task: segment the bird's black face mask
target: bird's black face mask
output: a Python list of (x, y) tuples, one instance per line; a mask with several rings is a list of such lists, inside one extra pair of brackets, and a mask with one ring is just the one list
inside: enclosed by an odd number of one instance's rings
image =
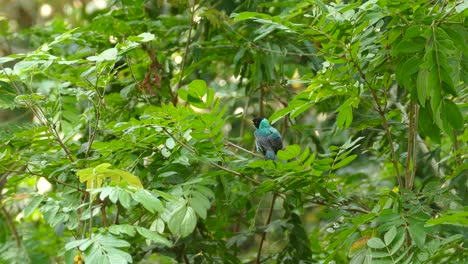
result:
[(260, 125), (260, 123), (263, 119), (263, 117), (257, 117), (252, 120), (255, 127), (258, 129)]

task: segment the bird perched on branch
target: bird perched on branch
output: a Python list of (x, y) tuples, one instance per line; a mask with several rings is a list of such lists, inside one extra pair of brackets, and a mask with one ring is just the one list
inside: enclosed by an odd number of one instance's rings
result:
[(283, 147), (282, 140), (280, 133), (273, 127), (269, 123), (268, 119), (261, 117), (257, 117), (252, 120), (254, 125), (256, 128), (254, 134), (256, 141), (256, 146), (258, 151), (262, 152), (266, 160), (276, 160), (276, 153)]

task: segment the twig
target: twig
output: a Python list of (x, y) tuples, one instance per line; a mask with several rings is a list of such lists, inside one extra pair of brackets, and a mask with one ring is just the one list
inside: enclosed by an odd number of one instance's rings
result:
[[(27, 166), (26, 168), (27, 170), (30, 175), (32, 175), (45, 178), (46, 180), (50, 180), (62, 185), (72, 188), (78, 191), (86, 194), (88, 193), (87, 191), (82, 189), (78, 187), (76, 187), (72, 185), (61, 181), (54, 178), (49, 177), (39, 174), (32, 172)], [(23, 171), (19, 171), (9, 170), (11, 172), (19, 173), (23, 173)]]
[(248, 150), (244, 148), (229, 141), (225, 141), (225, 145), (230, 146), (231, 146), (238, 149), (250, 154), (251, 155), (256, 157), (263, 158), (263, 156), (259, 154)]
[[(265, 228), (270, 224), (275, 203), (277, 195), (276, 193), (273, 193), (273, 195), (271, 203), (269, 210), (268, 216), (265, 224)], [(263, 230), (262, 236), (260, 241), (255, 264), (260, 264), (261, 255), (263, 244), (265, 240), (266, 236), (266, 228), (264, 232)]]
[(107, 205), (106, 201), (101, 201), (101, 208), (100, 208), (102, 216), (103, 225), (107, 228), (109, 226), (108, 222), (109, 224), (106, 212), (106, 205)]
[(11, 217), (4, 207), (2, 205), (1, 210), (3, 214), (4, 214), (8, 224), (10, 227), (15, 238), (16, 243), (19, 249), (21, 246), (21, 240), (19, 236), (18, 232), (14, 223), (11, 218)]
[[(60, 146), (64, 151), (66, 155), (71, 162), (75, 162), (73, 157), (66, 146), (65, 145), (59, 135), (59, 134), (55, 128), (55, 125), (50, 123), (47, 119), (45, 114), (42, 109), (38, 106), (33, 105), (28, 102), (27, 101), (27, 106), (36, 117), (44, 126), (48, 127), (49, 131), (53, 134), (55, 139), (59, 144)], [(10, 82), (17, 92), (19, 96), (21, 92), (20, 90), (9, 74), (6, 74), (7, 78), (11, 81)], [(0, 68), (4, 73), (5, 71), (3, 65), (0, 64)], [(35, 106), (37, 109), (37, 110), (34, 108)]]
[[(100, 123), (100, 118), (101, 114), (100, 111), (102, 104), (103, 100), (101, 95), (99, 94), (98, 89), (96, 86), (95, 89), (97, 93), (98, 99), (98, 103), (96, 107), (95, 105), (95, 116), (94, 131), (90, 132), (87, 149), (85, 156), (87, 158), (88, 158), (94, 141), (98, 131), (99, 121)], [(97, 85), (97, 80), (96, 83)], [(91, 126), (90, 129), (91, 131)]]
[(413, 137), (414, 129), (413, 125), (414, 115), (414, 103), (412, 99), (410, 99), (410, 106), (409, 104), (410, 111), (408, 121), (408, 132), (407, 153), (407, 158), (405, 168), (406, 173), (405, 180), (406, 187), (409, 191), (411, 189), (410, 184), (411, 181), (410, 176), (411, 175), (410, 171), (411, 161), (414, 163), (416, 161), (412, 160), (412, 156), (413, 157), (412, 153), (414, 144), (413, 143)]
[(371, 84), (367, 79), (364, 73), (356, 60), (352, 56), (352, 52), (348, 49), (350, 56), (351, 61), (354, 65), (358, 71), (360, 76), (364, 81), (370, 92), (375, 104), (376, 104), (378, 114), (380, 115), (383, 127), (384, 127), (386, 135), (388, 140), (392, 158), (392, 162), (394, 166), (398, 182), (400, 187), (403, 187), (403, 182), (399, 170), (398, 162), (395, 151), (392, 136), (385, 115), (385, 111), (380, 104), (377, 95), (373, 89)]
[[(189, 47), (190, 45), (192, 32), (194, 25), (195, 6), (194, 6), (190, 8), (189, 7), (189, 12), (191, 12), (190, 23), (190, 25), (186, 44), (183, 59), (181, 63), (181, 67), (179, 79), (176, 88), (176, 95), (182, 84), (185, 66), (187, 59)], [(176, 96), (172, 98), (173, 100), (173, 104), (176, 105), (177, 103), (177, 96)]]
[(262, 117), (264, 117), (264, 89), (262, 85), (260, 88), (259, 102), (260, 100), (260, 107), (259, 112), (260, 112), (259, 116)]
[[(250, 101), (250, 96), (248, 96), (245, 101), (242, 116), (244, 121), (245, 120), (247, 119), (247, 111)], [(245, 125), (242, 121), (240, 125), (239, 138), (243, 138), (244, 133), (244, 129)], [(243, 75), (242, 77), (242, 75), (238, 78), (240, 78), (240, 84), (242, 81)]]
[[(430, 152), (424, 141), (421, 138), (417, 132), (415, 134), (416, 140), (412, 143), (418, 144), (420, 150), (425, 154), (429, 152)], [(445, 176), (444, 172), (440, 169), (439, 165), (435, 159), (431, 157), (431, 166), (436, 175), (440, 177), (440, 178), (444, 178)], [(404, 107), (400, 102), (395, 101), (395, 106), (400, 109), (401, 112), (403, 116), (403, 119), (408, 120), (408, 116)], [(418, 115), (419, 111), (418, 109), (417, 113)], [(417, 116), (416, 119), (417, 121)]]
[(184, 252), (183, 256), (184, 262), (186, 264), (190, 264), (190, 262), (188, 257)]
[(413, 187), (415, 175), (417, 167), (417, 152), (418, 132), (418, 123), (419, 109), (418, 105), (415, 105), (414, 113), (413, 136), (413, 156), (412, 158), (413, 162), (412, 166), (410, 188), (412, 188)]
[[(126, 54), (125, 57), (127, 64), (129, 68), (130, 73), (132, 77), (132, 78), (137, 86), (139, 85), (139, 81), (137, 80), (132, 68), (128, 54)], [(151, 105), (148, 98), (147, 97), (144, 89), (140, 89), (142, 90), (144, 99), (148, 105)]]
[[(236, 171), (230, 169), (222, 166), (214, 162), (208, 161), (208, 165), (209, 164), (220, 169), (247, 180), (257, 184), (260, 184), (261, 182)], [(182, 142), (170, 133), (167, 129), (163, 127), (162, 129), (164, 130), (167, 135), (168, 135), (173, 139), (179, 144), (191, 152), (197, 155), (198, 156), (200, 156), (196, 150), (186, 144)]]
[(0, 27), (0, 28), (2, 32), (1, 32), (5, 40), (5, 42), (7, 46), (7, 54), (11, 54), (13, 53), (10, 41), (8, 37), (8, 33), (5, 29), (4, 27)]

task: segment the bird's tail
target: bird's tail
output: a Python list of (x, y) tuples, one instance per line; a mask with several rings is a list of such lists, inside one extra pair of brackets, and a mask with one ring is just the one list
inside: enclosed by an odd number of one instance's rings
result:
[(267, 150), (265, 154), (266, 161), (267, 160), (276, 160), (276, 153), (272, 150)]

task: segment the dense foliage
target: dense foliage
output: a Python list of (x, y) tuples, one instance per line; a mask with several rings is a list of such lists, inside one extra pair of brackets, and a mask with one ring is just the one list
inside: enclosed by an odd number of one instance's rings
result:
[[(11, 263), (253, 263), (462, 263), (466, 258), (467, 197), (466, 160), (468, 134), (466, 119), (468, 44), (466, 1), (386, 0), (358, 1), (186, 1), (114, 0), (104, 10), (71, 5), (81, 1), (56, 1), (68, 12), (57, 11), (53, 20), (16, 32), (11, 20), (0, 19), (4, 44), (0, 44), (0, 107), (3, 111), (0, 138), (0, 263)], [(278, 161), (265, 160), (254, 150), (253, 126), (248, 121), (257, 116), (266, 116), (282, 134), (285, 147), (278, 152)]]

